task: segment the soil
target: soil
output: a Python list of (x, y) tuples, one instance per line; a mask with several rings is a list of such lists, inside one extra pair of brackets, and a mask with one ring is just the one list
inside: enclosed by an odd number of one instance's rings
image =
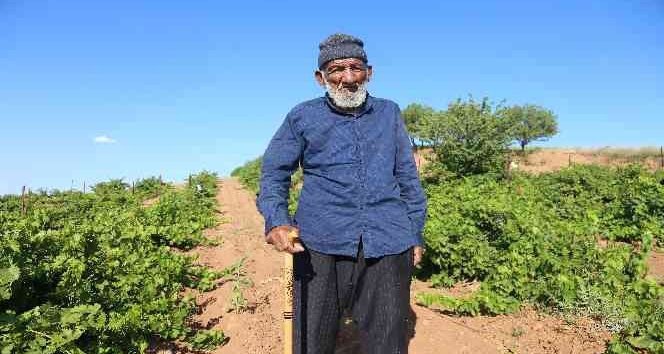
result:
[[(214, 229), (206, 230), (206, 236), (222, 238), (220, 246), (195, 248), (192, 252), (199, 256), (198, 262), (221, 270), (244, 258), (244, 269), (253, 284), (242, 291), (248, 302), (248, 308), (237, 313), (231, 309), (232, 283), (221, 284), (216, 290), (196, 296), (201, 312), (192, 319), (199, 327), (223, 330), (228, 339), (227, 344), (216, 349), (212, 353), (232, 353), (271, 354), (282, 353), (282, 315), (283, 289), (281, 280), (283, 256), (263, 241), (263, 219), (256, 209), (254, 195), (244, 189), (235, 178), (226, 178), (220, 181), (217, 199), (220, 205), (219, 218), (224, 221)], [(567, 319), (541, 313), (527, 307), (517, 314), (496, 316), (461, 317), (418, 306), (414, 301), (414, 294), (423, 291), (442, 291), (430, 288), (427, 283), (414, 280), (411, 293), (411, 321), (412, 325), (409, 352), (414, 354), (465, 353), (482, 354), (505, 353), (589, 353), (603, 353), (610, 335), (590, 319)], [(361, 354), (357, 332), (350, 321), (345, 321), (337, 341), (336, 354)], [(464, 296), (477, 288), (477, 283), (463, 283), (445, 291), (456, 296)], [(156, 348), (153, 352), (162, 353), (182, 353), (186, 351), (174, 344), (167, 344)], [(655, 262), (661, 264), (664, 259), (662, 254)]]
[(518, 169), (534, 173), (544, 172), (561, 169), (568, 167), (572, 164), (592, 164), (608, 166), (622, 166), (637, 162), (652, 170), (658, 168), (658, 161), (654, 158), (647, 158), (641, 159), (614, 157), (591, 150), (581, 149), (545, 149), (538, 150), (528, 154), (527, 158), (516, 158), (515, 161)]
[[(615, 156), (605, 153), (600, 150), (594, 149), (573, 148), (569, 149), (561, 148), (546, 148), (529, 152), (525, 158), (514, 152), (512, 159), (512, 169), (520, 170), (533, 173), (539, 173), (558, 170), (569, 167), (574, 164), (592, 164), (608, 166), (623, 166), (632, 163), (640, 163), (650, 170), (654, 170), (660, 168), (661, 160), (655, 157), (634, 158)], [(431, 148), (423, 148), (415, 152), (415, 161), (418, 168), (427, 164), (427, 157), (433, 154)]]
[(648, 268), (648, 274), (660, 284), (664, 285), (664, 250), (657, 250), (653, 251), (650, 257), (647, 262)]

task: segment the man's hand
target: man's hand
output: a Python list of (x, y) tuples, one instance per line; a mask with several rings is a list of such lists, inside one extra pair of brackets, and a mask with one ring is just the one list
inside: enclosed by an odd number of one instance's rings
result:
[(298, 229), (289, 225), (281, 225), (283, 226), (278, 226), (271, 229), (266, 237), (267, 243), (272, 244), (277, 250), (281, 252), (296, 253), (304, 251), (304, 249), (300, 243), (294, 243), (289, 240), (288, 235), (292, 230), (296, 230)]
[(415, 246), (414, 249), (414, 254), (413, 265), (416, 266), (421, 262), (423, 256), (424, 250), (424, 248), (420, 246)]

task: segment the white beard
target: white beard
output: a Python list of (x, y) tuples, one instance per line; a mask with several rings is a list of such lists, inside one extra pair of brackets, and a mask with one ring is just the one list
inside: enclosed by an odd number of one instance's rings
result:
[(367, 93), (366, 85), (367, 81), (360, 84), (355, 92), (342, 88), (341, 82), (337, 87), (333, 87), (325, 78), (323, 78), (327, 92), (336, 106), (343, 108), (356, 108), (360, 106), (364, 103), (366, 99)]

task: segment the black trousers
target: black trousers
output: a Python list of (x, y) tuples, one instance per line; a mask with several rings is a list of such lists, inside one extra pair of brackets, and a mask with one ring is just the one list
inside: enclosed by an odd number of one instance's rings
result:
[(329, 255), (310, 250), (296, 254), (294, 261), (295, 292), (294, 327), (295, 354), (333, 354), (341, 316), (347, 311), (358, 325), (363, 353), (370, 354), (406, 354), (408, 350), (408, 325), (410, 286), (413, 269), (413, 249), (411, 248), (399, 254), (365, 259), (360, 241), (357, 257), (352, 257)]

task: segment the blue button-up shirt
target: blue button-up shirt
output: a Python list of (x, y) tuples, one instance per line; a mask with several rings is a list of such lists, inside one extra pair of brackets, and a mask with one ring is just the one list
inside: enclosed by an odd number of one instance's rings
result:
[[(352, 114), (341, 112), (334, 107), (326, 96), (301, 103), (291, 110), (271, 140), (263, 156), (259, 194), (255, 203), (265, 220), (265, 235), (275, 226), (290, 225), (298, 227), (300, 239), (306, 247), (327, 254), (356, 256), (361, 237), (365, 257), (370, 258), (399, 253), (415, 245), (421, 245), (427, 205), (425, 194), (422, 189), (412, 152), (412, 146), (397, 103), (368, 95), (362, 109)], [(296, 213), (292, 221), (288, 213), (288, 198), (291, 176), (299, 164), (303, 167), (304, 179)]]

